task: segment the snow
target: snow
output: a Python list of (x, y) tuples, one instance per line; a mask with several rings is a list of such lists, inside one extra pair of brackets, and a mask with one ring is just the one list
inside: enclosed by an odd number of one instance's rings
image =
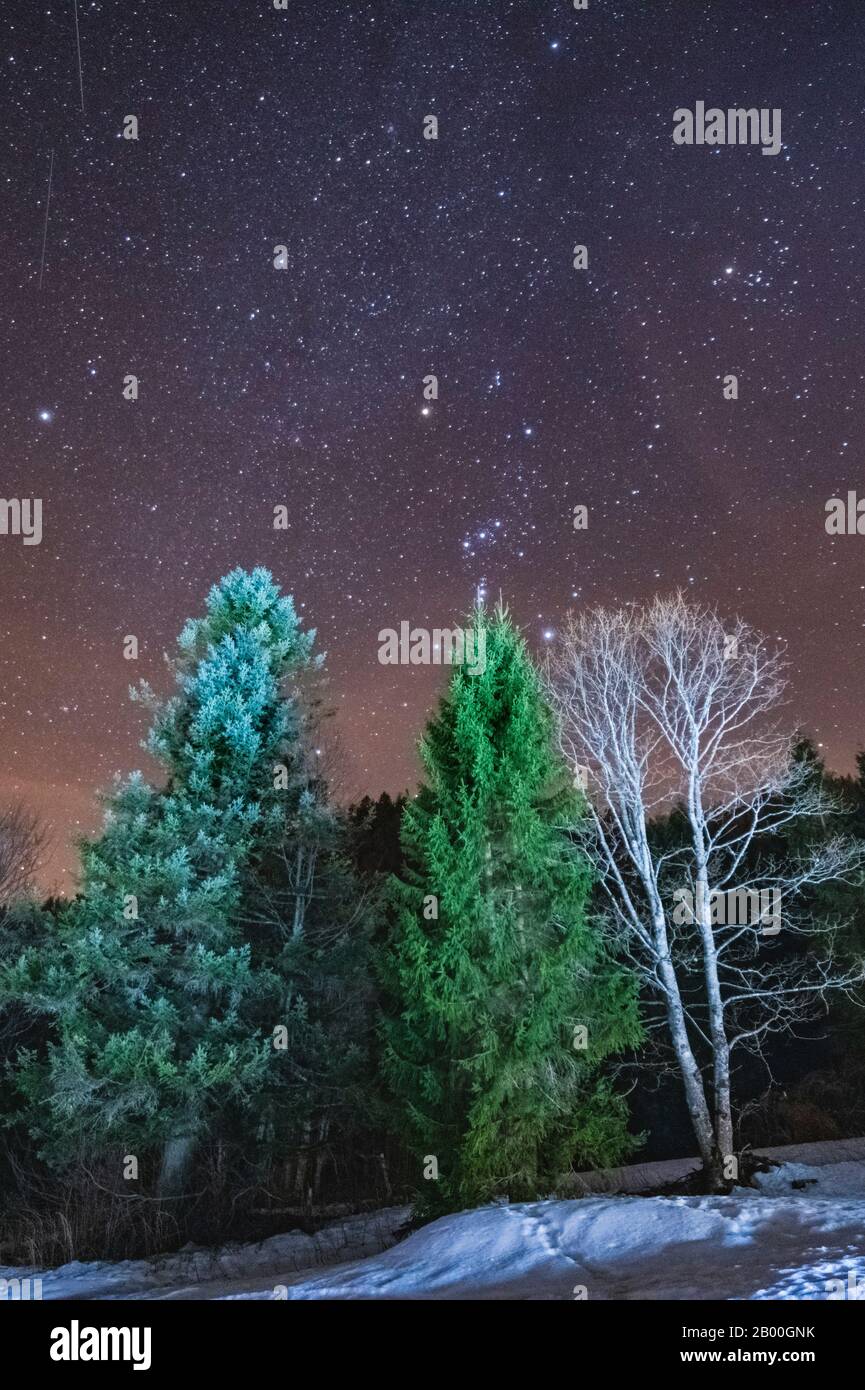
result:
[(241, 1286), (250, 1292), (260, 1287), (271, 1293), (278, 1281), (300, 1270), (377, 1253), (394, 1240), (397, 1229), (409, 1219), (410, 1208), (400, 1207), (337, 1219), (312, 1236), (299, 1230), (278, 1235), (258, 1243), (223, 1247), (217, 1250), (189, 1246), (176, 1253), (156, 1258), (112, 1263), (101, 1261), (85, 1263), (74, 1261), (52, 1270), (9, 1268), (0, 1266), (0, 1278), (42, 1279), (42, 1300), (81, 1299), (214, 1298), (223, 1290)]
[[(699, 1170), (700, 1164), (696, 1157), (642, 1163), (619, 1168), (604, 1169), (574, 1174), (569, 1178), (567, 1195), (652, 1192), (680, 1181)], [(757, 1156), (783, 1163), (799, 1162), (815, 1167), (837, 1164), (844, 1161), (865, 1160), (865, 1138), (823, 1141), (772, 1148), (762, 1148), (754, 1151)]]
[(314, 1236), (293, 1232), (256, 1244), (211, 1251), (189, 1249), (157, 1260), (67, 1265), (53, 1271), (0, 1270), (0, 1275), (41, 1276), (44, 1298), (288, 1300), (365, 1299), (603, 1300), (712, 1299), (865, 1299), (865, 1159), (860, 1148), (820, 1145), (821, 1166), (802, 1161), (808, 1149), (789, 1150), (793, 1160), (755, 1178), (755, 1188), (742, 1188), (727, 1196), (642, 1196), (607, 1193), (513, 1205), (502, 1203), (443, 1217), (395, 1244), (409, 1211), (398, 1208), (336, 1221)]
[[(377, 1257), (307, 1278), (286, 1288), (288, 1299), (574, 1299), (605, 1300), (805, 1298), (854, 1297), (865, 1272), (865, 1162), (838, 1165), (838, 1172), (798, 1165), (774, 1173), (761, 1191), (741, 1189), (731, 1196), (671, 1197), (600, 1196), (485, 1208), (442, 1219)], [(838, 1295), (834, 1280), (854, 1291)], [(803, 1189), (790, 1186), (805, 1179), (810, 1185)]]
[(821, 1197), (838, 1196), (865, 1196), (865, 1186), (862, 1181), (865, 1176), (865, 1163), (858, 1161), (848, 1161), (825, 1167), (817, 1167), (800, 1163), (787, 1163), (778, 1168), (755, 1174), (753, 1180), (761, 1192), (768, 1195), (805, 1195), (816, 1190)]

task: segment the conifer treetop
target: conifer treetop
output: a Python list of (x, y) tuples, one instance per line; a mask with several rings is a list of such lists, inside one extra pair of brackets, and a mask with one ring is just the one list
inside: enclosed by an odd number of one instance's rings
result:
[(259, 566), (249, 572), (237, 567), (212, 586), (207, 596), (205, 617), (188, 619), (178, 639), (178, 646), (186, 659), (199, 660), (211, 646), (216, 647), (228, 637), (237, 640), (240, 634), (248, 633), (269, 655), (275, 674), (281, 674), (290, 667), (305, 665), (310, 658), (316, 635), (315, 630), (302, 632), (291, 595), (282, 595), (270, 571)]

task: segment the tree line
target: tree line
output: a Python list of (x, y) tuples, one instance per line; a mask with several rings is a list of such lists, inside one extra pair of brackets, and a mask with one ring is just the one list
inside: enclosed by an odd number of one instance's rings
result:
[[(415, 796), (334, 806), (322, 763), (322, 665), (314, 637), (265, 569), (225, 575), (179, 637), (168, 698), (143, 685), (133, 692), (151, 718), (147, 747), (162, 773), (152, 783), (136, 772), (106, 794), (103, 832), (81, 845), (80, 890), (73, 899), (39, 903), (28, 889), (39, 827), (20, 810), (0, 826), (0, 866), (10, 864), (0, 932), (0, 1183), (4, 1199), (0, 1244), (18, 1259), (90, 1258), (166, 1248), (166, 1242), (266, 1233), (350, 1209), (412, 1198), (419, 1219), (506, 1196), (517, 1201), (566, 1190), (568, 1172), (622, 1162), (642, 1144), (633, 1101), (651, 1078), (674, 1077), (711, 1191), (743, 1179), (736, 1058), (742, 1054), (772, 1079), (776, 1036), (859, 1035), (865, 780), (831, 778), (810, 742), (781, 728), (777, 714), (786, 679), (783, 654), (739, 620), (732, 625), (682, 597), (572, 617), (546, 663), (538, 664), (506, 610), (476, 607), (469, 617), (482, 666), (456, 666), (419, 743), (423, 780)], [(719, 921), (718, 895), (730, 889), (777, 892), (781, 930), (767, 935), (763, 921)], [(696, 909), (683, 923), (674, 907), (689, 892)]]

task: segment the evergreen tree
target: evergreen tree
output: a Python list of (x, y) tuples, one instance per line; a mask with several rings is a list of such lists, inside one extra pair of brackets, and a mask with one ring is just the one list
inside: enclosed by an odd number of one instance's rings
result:
[(420, 745), (427, 781), (404, 813), (402, 840), (408, 868), (405, 878), (393, 881), (394, 933), (381, 965), (389, 1002), (384, 1024), (384, 1070), (399, 1107), (404, 1134), (419, 1163), (435, 1158), (440, 1180), (423, 1185), (428, 1207), (463, 1206), (506, 1192), (512, 1198), (531, 1198), (551, 1189), (573, 1160), (590, 1165), (617, 1162), (632, 1148), (624, 1104), (598, 1072), (604, 1057), (637, 1042), (639, 1031), (633, 980), (608, 960), (585, 912), (591, 876), (584, 857), (564, 828), (580, 820), (582, 801), (553, 748), (550, 716), (523, 639), (501, 608), (491, 617), (479, 607), (472, 618), (476, 650), (486, 657), (476, 675), (460, 664)]
[(351, 830), (352, 856), (360, 874), (368, 875), (400, 873), (403, 866), (400, 833), (401, 823), (407, 800), (403, 793), (395, 798), (383, 792), (375, 802), (368, 795), (350, 809), (348, 813)]
[[(284, 1132), (287, 1110), (296, 1124), (315, 1107), (314, 1079), (281, 1087), (313, 1029), (309, 991), (317, 979), (319, 947), (304, 930), (304, 909), (313, 888), (309, 865), (334, 826), (309, 770), (300, 701), (282, 688), (311, 667), (314, 632), (303, 633), (290, 597), (281, 596), (267, 570), (233, 571), (209, 592), (205, 616), (185, 625), (174, 666), (178, 694), (161, 703), (145, 685), (136, 695), (155, 709), (148, 749), (164, 770), (165, 784), (156, 790), (135, 773), (109, 797), (104, 833), (83, 849), (82, 896), (68, 908), (49, 946), (26, 953), (7, 982), (7, 991), (53, 1016), (57, 1038), (45, 1054), (25, 1053), (16, 1078), (26, 1100), (30, 1127), (48, 1160), (59, 1164), (114, 1143), (136, 1155), (155, 1147), (161, 1152), (160, 1193), (183, 1190), (198, 1140), (255, 1120), (257, 1134)], [(279, 864), (301, 867), (299, 880), (279, 872)], [(267, 893), (266, 919), (259, 909)]]
[[(379, 892), (364, 887), (350, 859), (347, 818), (328, 804), (324, 782), (315, 772), (313, 743), (303, 738), (300, 745), (311, 755), (307, 769), (298, 768), (301, 791), (283, 834), (248, 881), (243, 920), (260, 953), (265, 953), (283, 986), (277, 1024), (276, 1056), (256, 1105), (256, 1137), (261, 1152), (269, 1154), (299, 1199), (319, 1195), (324, 1169), (331, 1163), (343, 1180), (362, 1171), (370, 1108), (373, 1001), (369, 967), (369, 939)], [(265, 1031), (273, 1028), (273, 1013), (269, 1000), (260, 1023)]]

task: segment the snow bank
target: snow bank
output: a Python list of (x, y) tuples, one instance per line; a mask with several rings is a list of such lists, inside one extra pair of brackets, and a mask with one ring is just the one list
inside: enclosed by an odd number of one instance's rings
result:
[[(562, 1195), (636, 1194), (646, 1192), (654, 1192), (682, 1181), (700, 1170), (701, 1164), (697, 1157), (630, 1164), (622, 1167), (570, 1174), (563, 1186)], [(754, 1150), (754, 1155), (780, 1163), (798, 1163), (817, 1168), (851, 1162), (865, 1162), (865, 1137), (856, 1139), (823, 1141)]]
[(43, 1300), (91, 1298), (110, 1299), (152, 1297), (211, 1297), (222, 1287), (241, 1283), (248, 1289), (260, 1284), (270, 1291), (279, 1280), (298, 1271), (378, 1253), (395, 1239), (396, 1230), (410, 1218), (410, 1208), (402, 1207), (342, 1218), (328, 1224), (312, 1236), (298, 1230), (269, 1238), (259, 1243), (224, 1247), (216, 1250), (189, 1246), (176, 1253), (151, 1259), (115, 1262), (72, 1262), (53, 1270), (0, 1268), (0, 1278), (41, 1278)]
[(574, 1297), (581, 1287), (594, 1283), (598, 1261), (633, 1262), (673, 1245), (699, 1244), (721, 1240), (725, 1222), (718, 1213), (654, 1199), (624, 1198), (589, 1198), (578, 1201), (559, 1201), (487, 1207), (442, 1218), (376, 1258), (288, 1288), (288, 1299), (430, 1297), (466, 1298), (483, 1297), (544, 1298)]
[(794, 1163), (761, 1178), (761, 1190), (741, 1190), (730, 1196), (655, 1198), (622, 1196), (487, 1207), (444, 1218), (374, 1258), (293, 1283), (282, 1296), (295, 1300), (340, 1299), (596, 1299), (837, 1297), (837, 1283), (850, 1283), (850, 1271), (865, 1265), (865, 1163), (845, 1163), (823, 1170)]
[(817, 1193), (821, 1196), (865, 1196), (865, 1162), (841, 1162), (828, 1167), (817, 1167), (800, 1163), (787, 1163), (768, 1172), (754, 1174), (753, 1182), (762, 1193), (780, 1195), (805, 1195)]

